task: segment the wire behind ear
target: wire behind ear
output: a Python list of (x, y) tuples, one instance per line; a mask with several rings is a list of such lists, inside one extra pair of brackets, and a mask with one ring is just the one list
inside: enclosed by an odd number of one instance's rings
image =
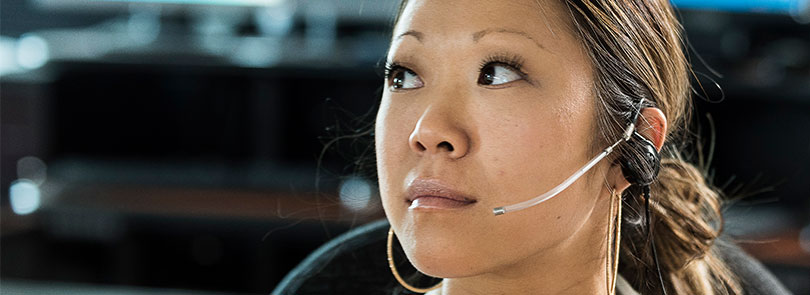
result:
[(620, 161), (622, 172), (625, 178), (629, 183), (641, 186), (646, 186), (651, 184), (656, 178), (660, 169), (660, 157), (653, 143), (636, 132), (633, 135), (627, 142), (634, 156), (626, 157), (620, 157)]

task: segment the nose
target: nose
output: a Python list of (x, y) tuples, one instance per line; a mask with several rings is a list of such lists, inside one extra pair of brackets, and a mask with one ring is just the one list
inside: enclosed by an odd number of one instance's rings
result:
[(468, 154), (470, 146), (470, 139), (468, 134), (450, 114), (444, 113), (436, 108), (428, 107), (417, 122), (412, 132), (409, 137), (409, 145), (414, 152), (420, 155), (438, 155), (452, 159), (460, 159)]

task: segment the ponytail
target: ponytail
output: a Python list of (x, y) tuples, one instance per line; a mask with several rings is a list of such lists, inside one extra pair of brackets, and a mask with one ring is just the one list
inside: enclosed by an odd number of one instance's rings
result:
[(704, 177), (697, 168), (679, 158), (667, 158), (662, 160), (658, 180), (651, 185), (651, 198), (649, 206), (651, 222), (649, 232), (644, 221), (645, 210), (643, 197), (638, 189), (627, 189), (624, 195), (625, 205), (623, 210), (621, 259), (620, 260), (620, 272), (643, 294), (662, 294), (653, 258), (650, 239), (654, 239), (657, 248), (660, 270), (665, 279), (665, 286), (670, 293), (679, 294), (741, 294), (741, 288), (735, 276), (721, 259), (713, 246), (722, 231), (721, 196), (707, 184)]

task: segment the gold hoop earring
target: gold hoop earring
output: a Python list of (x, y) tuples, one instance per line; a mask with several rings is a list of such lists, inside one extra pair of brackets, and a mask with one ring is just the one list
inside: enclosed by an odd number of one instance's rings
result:
[[(610, 222), (608, 224), (608, 231), (610, 236), (611, 232), (614, 235), (613, 246), (614, 253), (610, 253), (611, 247), (609, 246), (610, 240), (609, 238), (606, 256), (608, 259), (612, 257), (612, 265), (608, 264), (607, 263), (608, 273), (613, 275), (609, 279), (608, 294), (614, 295), (618, 274), (619, 257), (620, 249), (621, 233), (622, 199), (621, 194), (616, 194), (611, 190), (611, 196), (609, 214), (611, 218)], [(617, 212), (615, 221), (613, 221), (614, 204), (614, 198), (618, 199)], [(611, 222), (612, 224), (612, 231), (611, 228)]]
[(390, 269), (395, 278), (399, 283), (401, 285), (407, 289), (413, 292), (420, 293), (425, 293), (436, 289), (442, 286), (442, 282), (440, 282), (436, 285), (428, 288), (418, 288), (410, 285), (403, 280), (396, 269), (394, 262), (392, 250), (393, 238), (394, 233), (392, 227), (390, 227), (388, 232), (387, 241), (387, 258)]

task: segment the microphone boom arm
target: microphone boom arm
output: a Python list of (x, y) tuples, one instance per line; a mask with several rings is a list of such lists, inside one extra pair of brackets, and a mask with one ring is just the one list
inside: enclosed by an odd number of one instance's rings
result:
[(494, 215), (502, 215), (506, 213), (522, 210), (539, 204), (552, 198), (567, 188), (588, 171), (600, 161), (612, 152), (615, 147), (622, 142), (628, 140), (632, 134), (635, 128), (635, 124), (631, 123), (625, 130), (623, 137), (613, 144), (605, 149), (599, 154), (588, 162), (581, 168), (563, 182), (547, 192), (532, 199), (511, 205), (493, 208)]

